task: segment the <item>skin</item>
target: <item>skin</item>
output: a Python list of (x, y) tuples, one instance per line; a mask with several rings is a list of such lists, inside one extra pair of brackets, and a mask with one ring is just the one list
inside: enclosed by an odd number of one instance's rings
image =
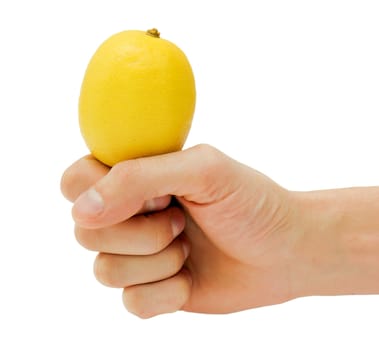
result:
[(75, 222), (75, 235), (79, 243), (87, 249), (99, 252), (94, 264), (95, 277), (104, 285), (123, 289), (123, 303), (129, 311), (143, 319), (178, 310), (203, 313), (228, 313), (263, 306), (281, 303), (300, 297), (314, 295), (363, 294), (379, 293), (379, 187), (307, 192), (288, 191), (261, 173), (232, 159), (209, 145), (199, 145), (186, 150), (164, 155), (121, 162), (110, 169), (90, 156), (82, 158), (69, 167), (62, 176), (61, 187), (63, 195), (73, 203), (72, 215)]

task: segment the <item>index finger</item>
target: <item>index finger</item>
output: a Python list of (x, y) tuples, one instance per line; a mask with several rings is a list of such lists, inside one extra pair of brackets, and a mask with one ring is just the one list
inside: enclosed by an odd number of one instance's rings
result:
[[(74, 162), (64, 173), (61, 180), (61, 191), (65, 198), (72, 202), (74, 202), (81, 194), (89, 189), (109, 173), (110, 168), (99, 161), (91, 155), (87, 155)], [(170, 204), (171, 196), (162, 196), (157, 198), (153, 198), (143, 202), (142, 207), (138, 210), (138, 214), (165, 209)]]
[(69, 200), (70, 202), (74, 202), (79, 196), (79, 195), (87, 190), (107, 174), (110, 170), (110, 168), (97, 160), (91, 155), (87, 155), (76, 161), (65, 170), (62, 176), (60, 185), (61, 191), (65, 198)]

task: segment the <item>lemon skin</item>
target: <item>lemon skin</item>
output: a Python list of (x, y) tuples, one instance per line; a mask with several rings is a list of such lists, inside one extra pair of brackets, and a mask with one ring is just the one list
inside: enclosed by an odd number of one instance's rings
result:
[(124, 160), (172, 152), (182, 148), (189, 132), (194, 114), (196, 95), (194, 75), (190, 64), (184, 53), (173, 43), (143, 31), (127, 30), (116, 34), (107, 39), (97, 50), (91, 59), (86, 70), (81, 88), (79, 103), (79, 122), (82, 135), (92, 155), (109, 167)]

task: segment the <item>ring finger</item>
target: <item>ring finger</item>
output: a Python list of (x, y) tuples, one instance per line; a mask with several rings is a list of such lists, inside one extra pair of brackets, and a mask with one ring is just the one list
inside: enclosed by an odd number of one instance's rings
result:
[(174, 275), (180, 271), (189, 253), (189, 243), (182, 237), (177, 239), (164, 250), (156, 254), (145, 256), (118, 255), (101, 253), (97, 256), (94, 266), (94, 272), (97, 279), (103, 284), (110, 287), (123, 288), (135, 285), (154, 282), (166, 279)]

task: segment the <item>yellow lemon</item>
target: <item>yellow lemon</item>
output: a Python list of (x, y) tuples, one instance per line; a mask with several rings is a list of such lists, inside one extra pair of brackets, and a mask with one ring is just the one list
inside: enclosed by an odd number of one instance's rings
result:
[(79, 101), (79, 124), (84, 139), (93, 156), (110, 167), (123, 160), (166, 153), (179, 150), (182, 148), (189, 132), (195, 107), (196, 92), (193, 72), (186, 56), (175, 44), (161, 38), (156, 28), (146, 31), (130, 30), (117, 33), (106, 40), (97, 50), (90, 61), (86, 70), (81, 89)]

